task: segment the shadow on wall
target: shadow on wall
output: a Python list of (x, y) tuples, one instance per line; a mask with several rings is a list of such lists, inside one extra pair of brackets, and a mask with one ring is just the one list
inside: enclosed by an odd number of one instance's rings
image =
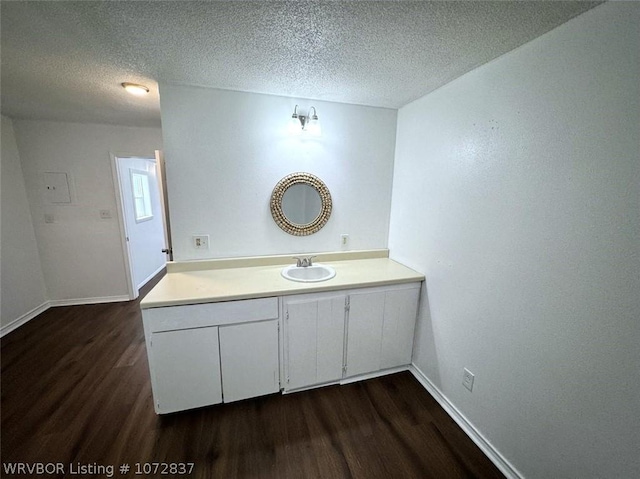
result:
[(432, 319), (428, 290), (427, 291), (426, 281), (422, 283), (414, 343), (414, 347), (412, 361), (415, 366), (426, 376), (431, 380), (436, 387), (441, 388), (441, 378)]

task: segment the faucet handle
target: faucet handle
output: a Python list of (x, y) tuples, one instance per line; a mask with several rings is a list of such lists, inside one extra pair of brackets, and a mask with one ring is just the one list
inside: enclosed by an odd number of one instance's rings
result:
[(312, 266), (312, 262), (313, 258), (314, 258), (318, 255), (312, 255), (314, 256), (309, 256), (306, 258), (307, 262), (307, 266)]
[(296, 266), (298, 267), (302, 267), (303, 265), (303, 258), (299, 257), (294, 257), (292, 258), (296, 260)]

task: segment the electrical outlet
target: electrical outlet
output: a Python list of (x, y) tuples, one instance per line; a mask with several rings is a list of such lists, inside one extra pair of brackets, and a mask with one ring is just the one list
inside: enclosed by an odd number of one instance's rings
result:
[(209, 235), (194, 235), (193, 238), (193, 244), (194, 248), (199, 249), (208, 249), (209, 247)]
[(340, 236), (340, 240), (341, 248), (346, 249), (348, 248), (349, 240), (349, 235), (347, 234), (343, 234)]
[(111, 219), (112, 217), (111, 211), (109, 210), (100, 210), (99, 212), (101, 220), (102, 219)]
[(53, 214), (45, 214), (44, 217), (45, 223), (50, 224), (56, 223), (55, 222), (55, 218)]
[(464, 368), (462, 384), (471, 392), (473, 388), (474, 380), (475, 375), (468, 370), (468, 369)]

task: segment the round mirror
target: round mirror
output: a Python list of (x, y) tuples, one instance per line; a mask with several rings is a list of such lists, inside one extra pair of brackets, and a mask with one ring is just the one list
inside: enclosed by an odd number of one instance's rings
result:
[(317, 190), (313, 187), (307, 184), (292, 184), (284, 193), (282, 200), (282, 209), (284, 214), (292, 223), (300, 225), (305, 225), (310, 223), (317, 218), (320, 213), (322, 205), (320, 196)]
[(308, 173), (294, 173), (283, 178), (274, 188), (271, 198), (271, 212), (275, 221), (281, 229), (290, 234), (300, 236), (313, 234), (322, 228), (329, 218), (332, 207), (331, 197), (328, 189), (324, 183), (317, 177)]

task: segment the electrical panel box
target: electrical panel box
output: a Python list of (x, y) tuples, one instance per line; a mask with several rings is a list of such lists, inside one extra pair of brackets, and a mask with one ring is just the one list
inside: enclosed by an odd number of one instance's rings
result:
[(45, 194), (45, 199), (47, 203), (54, 204), (71, 204), (71, 195), (69, 185), (68, 177), (67, 173), (55, 172), (44, 172)]

